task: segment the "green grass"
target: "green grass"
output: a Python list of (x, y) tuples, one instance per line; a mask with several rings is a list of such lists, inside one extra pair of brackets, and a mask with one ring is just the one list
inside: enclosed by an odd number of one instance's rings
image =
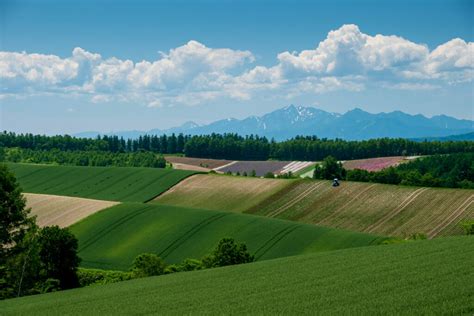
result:
[(148, 168), (104, 167), (87, 167), (21, 164), (7, 163), (8, 167), (12, 170), (25, 192), (34, 193), (50, 194), (106, 200), (118, 201), (141, 202), (147, 201), (162, 193), (180, 181), (196, 172), (190, 171), (166, 169)]
[(9, 300), (0, 302), (0, 310), (3, 315), (21, 314), (25, 315), (144, 314), (203, 314), (210, 315), (233, 314), (304, 314), (339, 315), (343, 314), (366, 315), (424, 315), (428, 314), (473, 315), (474, 309), (474, 237), (457, 237), (382, 246), (355, 248), (272, 260), (243, 265), (141, 279), (106, 285)]
[(203, 210), (180, 207), (134, 203), (124, 203), (94, 214), (70, 227), (79, 240), (79, 256), (83, 259), (82, 266), (92, 268), (127, 270), (136, 256), (142, 253), (149, 252), (159, 254), (167, 263), (176, 263), (188, 258), (200, 258), (210, 253), (223, 237), (231, 237), (241, 242), (245, 242), (251, 252), (260, 260), (313, 252), (376, 244), (385, 239), (373, 235), (356, 233), (255, 216), (236, 213)]

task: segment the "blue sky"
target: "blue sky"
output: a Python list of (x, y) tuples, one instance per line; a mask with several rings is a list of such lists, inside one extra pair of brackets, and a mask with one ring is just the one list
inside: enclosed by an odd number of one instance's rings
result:
[(0, 104), (0, 128), (20, 132), (51, 133), (71, 133), (91, 130), (103, 132), (134, 129), (143, 130), (176, 126), (190, 120), (202, 123), (228, 117), (242, 118), (249, 115), (259, 115), (291, 103), (317, 107), (332, 112), (344, 112), (356, 107), (372, 112), (400, 110), (429, 116), (441, 114), (472, 119), (474, 114), (473, 77), (474, 1), (61, 1), (5, 1), (0, 2)]

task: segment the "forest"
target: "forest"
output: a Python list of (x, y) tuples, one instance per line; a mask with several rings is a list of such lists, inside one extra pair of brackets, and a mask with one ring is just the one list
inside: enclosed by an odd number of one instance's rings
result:
[(139, 152), (112, 152), (93, 150), (88, 151), (80, 150), (73, 151), (69, 150), (52, 149), (48, 150), (43, 150), (25, 149), (16, 147), (14, 148), (0, 148), (0, 161), (11, 162), (47, 164), (69, 165), (82, 166), (97, 166), (136, 167), (166, 168), (166, 161), (163, 157), (151, 152), (137, 151)]
[(347, 170), (345, 176), (346, 180), (369, 182), (434, 187), (467, 188), (474, 189), (474, 153), (457, 153), (459, 154), (439, 155), (429, 156), (411, 161), (411, 162), (402, 164), (396, 167), (390, 167), (377, 172), (369, 172), (365, 170)]
[(474, 152), (474, 141), (450, 141), (446, 142), (434, 141), (417, 142), (405, 139), (396, 139), (384, 138), (361, 141), (348, 141), (340, 139), (321, 139), (315, 136), (300, 136), (286, 141), (278, 142), (262, 137), (251, 135), (246, 137), (235, 134), (216, 134), (196, 136), (182, 135), (143, 135), (136, 139), (124, 139), (117, 136), (99, 136), (93, 139), (72, 137), (67, 135), (61, 136), (50, 136), (27, 134), (17, 134), (6, 131), (0, 134), (0, 147), (28, 149), (36, 151), (40, 150), (43, 155), (48, 150), (95, 152), (98, 156), (98, 152), (124, 153), (147, 152), (166, 154), (183, 154), (189, 157), (242, 160), (286, 160), (319, 161), (330, 155), (339, 160), (344, 160), (391, 156), (428, 155), (469, 152)]

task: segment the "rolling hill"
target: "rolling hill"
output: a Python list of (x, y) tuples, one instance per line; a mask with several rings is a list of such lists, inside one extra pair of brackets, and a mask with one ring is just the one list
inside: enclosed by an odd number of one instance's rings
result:
[[(425, 233), (430, 237), (460, 234), (463, 232), (458, 224), (461, 220), (474, 218), (474, 190), (410, 187), (357, 182), (342, 182), (341, 187), (333, 188), (330, 181), (298, 180), (280, 180), (254, 179), (246, 185), (244, 181), (249, 181), (244, 177), (227, 177), (208, 175), (196, 175), (191, 178), (178, 184), (171, 190), (154, 200), (154, 203), (165, 203), (171, 205), (221, 210), (242, 211), (247, 213), (357, 231), (374, 233), (389, 236), (405, 237), (415, 233)], [(269, 184), (264, 196), (256, 193), (256, 189)]]
[(263, 201), (280, 191), (282, 191), (290, 185), (292, 181), (283, 181), (276, 179), (263, 179), (251, 177), (236, 177), (216, 175), (196, 175), (183, 180), (179, 185), (172, 188), (165, 194), (152, 201), (153, 203), (158, 202), (163, 204), (219, 210), (234, 211), (242, 212)]
[(154, 198), (185, 178), (195, 173), (194, 171), (176, 170), (170, 169), (122, 167), (89, 167), (42, 165), (6, 163), (8, 167), (15, 175), (24, 191), (30, 193), (51, 194), (111, 201), (144, 202)]
[(235, 266), (147, 278), (100, 286), (95, 286), (72, 290), (8, 300), (0, 302), (0, 309), (3, 315), (127, 314), (152, 314), (158, 312), (164, 314), (202, 314), (211, 315), (234, 314), (350, 314), (365, 315), (369, 314), (418, 315), (432, 314), (469, 315), (474, 312), (474, 239), (470, 237), (457, 237), (374, 247), (364, 247), (277, 259)]
[(108, 201), (62, 196), (41, 194), (23, 193), (27, 201), (26, 207), (31, 209), (31, 215), (36, 216), (36, 223), (41, 227), (46, 226), (57, 225), (61, 227), (66, 227), (94, 213), (118, 204), (119, 202)]
[(81, 264), (83, 267), (119, 270), (128, 270), (134, 258), (139, 254), (149, 252), (158, 254), (168, 263), (177, 263), (187, 258), (200, 258), (210, 253), (222, 238), (231, 237), (241, 242), (245, 242), (250, 252), (255, 254), (257, 260), (261, 260), (306, 253), (376, 244), (386, 239), (370, 234), (364, 234), (320, 227), (298, 223), (243, 214), (139, 203), (124, 203), (94, 214), (71, 226), (71, 230), (79, 240), (79, 255), (83, 260)]

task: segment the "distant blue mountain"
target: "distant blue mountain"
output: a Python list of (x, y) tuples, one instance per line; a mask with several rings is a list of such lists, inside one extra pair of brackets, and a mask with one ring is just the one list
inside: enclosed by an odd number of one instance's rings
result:
[[(216, 121), (207, 125), (199, 125), (193, 122), (188, 122), (179, 127), (168, 129), (155, 129), (148, 131), (128, 131), (113, 133), (108, 133), (126, 138), (135, 138), (143, 134), (154, 134), (159, 135), (163, 134), (180, 133), (195, 135), (215, 133), (237, 133), (241, 135), (248, 135), (252, 134), (280, 140), (291, 138), (298, 135), (315, 135), (321, 138), (340, 138), (348, 140), (361, 140), (384, 137), (395, 138), (436, 138), (462, 134), (474, 133), (474, 120), (462, 120), (442, 115), (428, 118), (422, 115), (411, 115), (398, 111), (387, 113), (372, 114), (357, 108), (342, 114), (327, 112), (316, 108), (291, 105), (258, 117), (251, 116), (241, 120), (232, 118)], [(94, 132), (78, 133), (74, 136), (87, 137), (95, 137), (100, 133)]]
[(453, 135), (441, 137), (429, 137), (415, 138), (411, 140), (420, 141), (474, 141), (474, 132), (469, 133), (456, 135)]

